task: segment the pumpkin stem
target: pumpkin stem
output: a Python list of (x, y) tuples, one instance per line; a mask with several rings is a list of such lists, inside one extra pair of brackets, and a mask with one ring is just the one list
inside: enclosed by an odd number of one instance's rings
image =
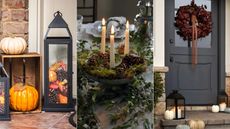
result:
[(16, 83), (14, 86), (14, 90), (17, 91), (21, 91), (25, 89), (25, 85), (24, 87), (23, 83)]
[(9, 37), (14, 38), (16, 37), (15, 34), (11, 34), (13, 33), (9, 34)]

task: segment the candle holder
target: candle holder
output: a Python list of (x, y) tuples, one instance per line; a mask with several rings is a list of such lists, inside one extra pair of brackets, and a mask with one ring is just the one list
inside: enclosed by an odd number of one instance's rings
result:
[[(43, 110), (48, 111), (73, 111), (74, 107), (72, 95), (72, 73), (73, 75), (72, 66), (72, 36), (69, 29), (67, 24), (62, 17), (62, 12), (61, 14), (58, 10), (54, 15), (55, 17), (51, 23), (50, 23), (45, 37), (44, 44), (44, 82), (45, 87), (44, 96), (44, 105)], [(58, 28), (67, 31), (68, 35), (69, 36), (50, 36), (49, 33), (50, 29), (55, 29), (53, 28)]]
[(174, 90), (173, 92), (169, 94), (166, 98), (166, 110), (169, 110), (174, 112), (174, 120), (185, 119), (186, 113), (185, 104), (185, 100), (184, 95), (183, 97), (180, 93), (179, 94), (177, 90)]
[(135, 75), (138, 75), (146, 71), (147, 65), (145, 60), (141, 57), (139, 57), (135, 55), (128, 55), (124, 56), (120, 64), (112, 68), (110, 68), (110, 57), (109, 53), (105, 53), (105, 54), (98, 52), (96, 52), (90, 56), (84, 64), (81, 64), (84, 72), (88, 78), (101, 83), (104, 85), (113, 85), (117, 86), (122, 85), (126, 85), (131, 82), (131, 81)]

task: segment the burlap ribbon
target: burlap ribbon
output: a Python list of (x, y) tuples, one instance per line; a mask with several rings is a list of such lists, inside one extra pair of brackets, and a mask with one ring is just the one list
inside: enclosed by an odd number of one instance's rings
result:
[(194, 67), (197, 63), (197, 25), (198, 23), (196, 15), (192, 15), (192, 19), (191, 17), (192, 23), (192, 66)]

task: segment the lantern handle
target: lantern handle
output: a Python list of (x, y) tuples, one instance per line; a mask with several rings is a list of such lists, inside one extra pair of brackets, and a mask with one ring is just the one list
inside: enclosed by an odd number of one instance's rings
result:
[(55, 16), (60, 15), (62, 18), (62, 13), (59, 11), (58, 11), (54, 13), (54, 17), (57, 17)]

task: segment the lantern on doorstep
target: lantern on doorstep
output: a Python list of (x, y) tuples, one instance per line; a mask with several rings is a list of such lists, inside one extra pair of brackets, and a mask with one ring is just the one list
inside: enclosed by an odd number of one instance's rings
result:
[(230, 106), (228, 104), (228, 96), (226, 92), (224, 91), (226, 90), (221, 90), (218, 95), (218, 102), (220, 110), (220, 111), (224, 111), (226, 108), (226, 107)]
[(0, 122), (1, 120), (5, 121), (6, 120), (10, 120), (9, 107), (9, 79), (8, 75), (3, 67), (3, 66), (0, 62)]
[(183, 97), (180, 93), (179, 94), (177, 90), (174, 90), (173, 92), (169, 94), (166, 98), (166, 110), (168, 111), (172, 111), (174, 115), (173, 114), (173, 118), (174, 120), (185, 119), (185, 112), (186, 114), (185, 105), (185, 100), (184, 95)]
[[(70, 111), (74, 110), (73, 102), (72, 97), (72, 42), (72, 36), (69, 29), (67, 24), (64, 20), (61, 12), (57, 11), (54, 15), (54, 17), (53, 21), (49, 24), (47, 32), (44, 41), (44, 81), (45, 85), (44, 100), (44, 105), (43, 110), (46, 111)], [(60, 33), (60, 31), (67, 32), (67, 36), (53, 36), (55, 32), (56, 32)], [(50, 30), (54, 30), (51, 32), (54, 32), (51, 37)]]
[(153, 3), (149, 1), (145, 3), (146, 12), (146, 16), (150, 16), (149, 17), (153, 16)]

